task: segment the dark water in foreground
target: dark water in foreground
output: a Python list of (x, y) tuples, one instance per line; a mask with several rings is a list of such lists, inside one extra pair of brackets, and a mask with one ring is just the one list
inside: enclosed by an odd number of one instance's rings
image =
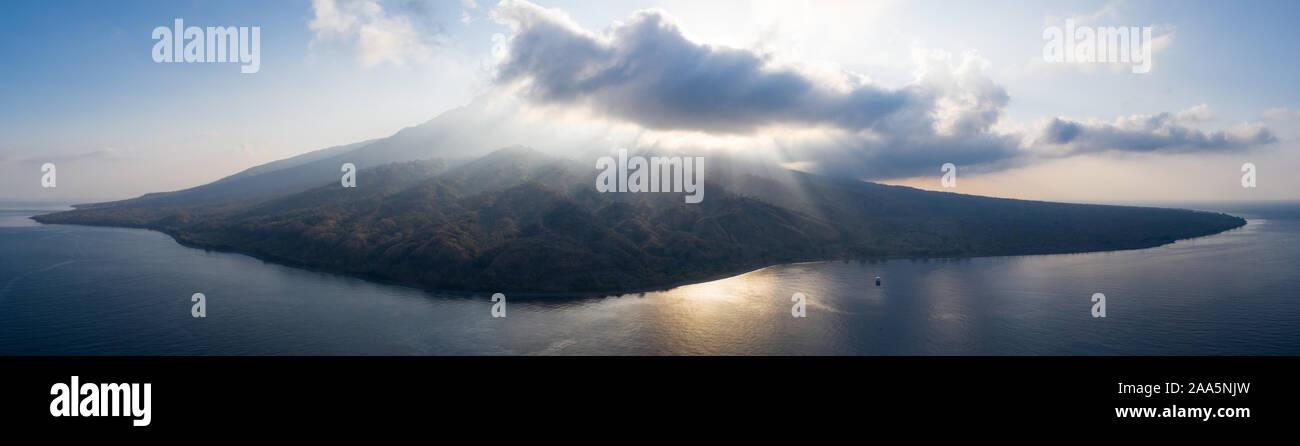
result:
[[(0, 211), (0, 354), (386, 354), (1012, 354), (1223, 354), (1246, 355), (1300, 355), (1300, 205), (1255, 208), (1234, 212), (1251, 220), (1243, 229), (1151, 249), (1104, 253), (868, 263), (829, 262), (777, 266), (721, 280), (657, 292), (609, 297), (508, 299), (507, 318), (493, 319), (489, 297), (453, 297), (267, 263), (245, 256), (182, 247), (163, 234), (146, 230), (40, 225), (25, 218), (40, 211)], [(208, 297), (207, 319), (192, 319), (190, 296), (199, 291)], [(1107, 318), (1092, 318), (1090, 296), (1099, 291), (1107, 296)], [(791, 318), (793, 293), (807, 295), (807, 318)]]

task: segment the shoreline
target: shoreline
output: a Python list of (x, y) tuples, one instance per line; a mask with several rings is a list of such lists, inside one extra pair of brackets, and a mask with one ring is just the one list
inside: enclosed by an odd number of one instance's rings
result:
[(539, 292), (517, 291), (474, 291), (439, 289), (422, 286), (417, 284), (363, 274), (337, 271), (295, 261), (256, 254), (232, 247), (211, 246), (183, 241), (178, 234), (155, 227), (84, 223), (45, 223), (36, 218), (44, 214), (28, 216), (41, 225), (60, 225), (144, 230), (164, 234), (182, 247), (207, 251), (241, 255), (264, 262), (309, 271), (359, 279), (379, 284), (399, 286), (432, 294), (462, 297), (485, 297), (495, 293), (525, 298), (569, 298), (614, 297), (672, 290), (676, 288), (734, 277), (775, 266), (844, 261), (859, 262), (875, 262), (895, 260), (952, 260), (963, 259), (1119, 252), (1154, 248), (1171, 244), (1184, 240), (1192, 240), (1216, 235), (1243, 228), (1250, 224), (1248, 219), (1240, 217), (1244, 223), (1212, 233), (1144, 246), (1137, 246), (1098, 250), (1065, 250), (1058, 252), (991, 254), (978, 254), (962, 256), (941, 255), (935, 256), (888, 256), (857, 258), (848, 257), (832, 258), (811, 258), (777, 262), (760, 262), (740, 267), (729, 271), (671, 283), (627, 290), (605, 291)]

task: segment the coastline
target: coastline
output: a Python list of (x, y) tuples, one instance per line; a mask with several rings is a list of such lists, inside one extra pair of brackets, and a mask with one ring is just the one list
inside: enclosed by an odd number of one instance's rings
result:
[(1089, 250), (1063, 250), (1043, 252), (1006, 253), (959, 255), (848, 257), (791, 259), (777, 262), (757, 262), (718, 273), (712, 273), (668, 283), (626, 290), (586, 290), (559, 292), (515, 291), (505, 290), (477, 291), (432, 288), (415, 283), (386, 278), (375, 275), (333, 270), (310, 264), (273, 256), (255, 253), (230, 246), (208, 245), (182, 240), (183, 234), (156, 227), (89, 223), (48, 223), (41, 221), (38, 217), (51, 214), (40, 214), (27, 217), (43, 225), (60, 225), (136, 229), (153, 231), (166, 235), (182, 247), (201, 250), (242, 255), (264, 262), (315, 272), (354, 278), (386, 285), (399, 286), (432, 294), (467, 297), (482, 297), (497, 293), (526, 298), (595, 297), (606, 297), (664, 291), (690, 285), (709, 282), (737, 276), (775, 266), (826, 262), (849, 261), (875, 262), (895, 260), (937, 260), (1096, 253), (1138, 250), (1159, 247), (1185, 240), (1191, 240), (1220, 234), (1245, 227), (1250, 220), (1230, 214), (1225, 214), (1242, 220), (1240, 224), (1207, 234), (1155, 243), (1142, 243), (1111, 249)]

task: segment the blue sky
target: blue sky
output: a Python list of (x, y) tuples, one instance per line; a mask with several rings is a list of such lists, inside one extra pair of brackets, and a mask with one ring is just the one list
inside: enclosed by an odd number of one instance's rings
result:
[[(941, 97), (926, 107), (975, 94), (1004, 92), (1007, 98), (956, 109), (984, 108), (997, 114), (970, 135), (938, 135), (923, 145), (901, 135), (895, 144), (824, 147), (826, 141), (877, 140), (878, 122), (824, 133), (827, 122), (786, 113), (745, 125), (741, 133), (660, 123), (636, 103), (612, 102), (617, 95), (658, 96), (623, 85), (603, 86), (566, 102), (519, 94), (524, 104), (575, 110), (585, 120), (637, 127), (638, 141), (690, 149), (695, 145), (744, 150), (804, 151), (784, 160), (794, 167), (822, 170), (832, 167), (868, 179), (937, 189), (939, 175), (923, 175), (894, 162), (906, 156), (923, 166), (944, 157), (945, 144), (971, 149), (958, 192), (1071, 201), (1274, 199), (1300, 199), (1300, 179), (1288, 178), (1298, 165), (1300, 90), (1294, 79), (1300, 64), (1289, 48), (1299, 37), (1300, 4), (1295, 2), (989, 1), (864, 2), (670, 1), (537, 2), (554, 13), (517, 29), (506, 22), (532, 7), (484, 1), (294, 1), (15, 1), (0, 5), (0, 49), (10, 64), (0, 75), (0, 200), (81, 200), (120, 198), (199, 185), (251, 166), (316, 149), (388, 135), (486, 95), (518, 94), (518, 84), (545, 85), (540, 76), (569, 60), (544, 61), (555, 66), (519, 65), (523, 43), (512, 40), (506, 57), (493, 56), (493, 44), (548, 23), (569, 23), (576, 34), (537, 34), (541, 39), (591, 35), (598, 44), (618, 45), (606, 38), (622, 24), (637, 22), (636, 11), (654, 7), (698, 51), (730, 48), (770, 60), (758, 74), (785, 72), (812, 84), (847, 73), (871, 86), (859, 92), (903, 95), (920, 84), (919, 71), (939, 75), (922, 91)], [(1151, 74), (1137, 75), (1120, 66), (1042, 64), (1043, 28), (1062, 25), (1068, 17), (1093, 26), (1151, 26), (1160, 40)], [(237, 64), (156, 64), (151, 58), (153, 27), (170, 25), (175, 17), (195, 26), (261, 26), (261, 71), (241, 76)], [(1144, 137), (1123, 126), (1160, 113), (1190, 117), (1156, 131), (1241, 134), (1241, 142), (1203, 148), (1174, 144), (1154, 150), (1114, 148)], [(1046, 147), (1032, 140), (1057, 117), (1082, 126), (1092, 138)], [(1243, 161), (1260, 166), (1260, 187), (1249, 191), (1236, 186)], [(56, 191), (39, 188), (39, 165), (57, 162), (61, 181)], [(521, 71), (512, 84), (502, 81), (500, 69), (511, 65)], [(825, 98), (846, 87), (827, 80)], [(679, 86), (676, 79), (657, 79), (657, 85)], [(845, 107), (875, 107), (880, 103), (848, 103)], [(1262, 128), (1273, 138), (1251, 139)]]

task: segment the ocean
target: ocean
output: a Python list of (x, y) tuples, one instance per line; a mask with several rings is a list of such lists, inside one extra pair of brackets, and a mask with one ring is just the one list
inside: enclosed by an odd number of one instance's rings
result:
[[(243, 255), (183, 247), (164, 234), (148, 230), (39, 224), (26, 217), (49, 211), (49, 207), (7, 205), (0, 213), (0, 355), (879, 355), (1298, 355), (1300, 344), (1300, 203), (1183, 206), (1229, 212), (1249, 219), (1244, 228), (1149, 249), (1078, 254), (852, 262), (816, 262), (774, 266), (718, 280), (661, 291), (607, 296), (506, 297), (505, 317), (493, 317), (490, 295), (451, 295), (273, 264)], [(206, 296), (206, 318), (191, 317), (192, 294)], [(1105, 295), (1106, 317), (1093, 317), (1094, 293)], [(803, 317), (792, 317), (795, 293), (803, 295)]]

